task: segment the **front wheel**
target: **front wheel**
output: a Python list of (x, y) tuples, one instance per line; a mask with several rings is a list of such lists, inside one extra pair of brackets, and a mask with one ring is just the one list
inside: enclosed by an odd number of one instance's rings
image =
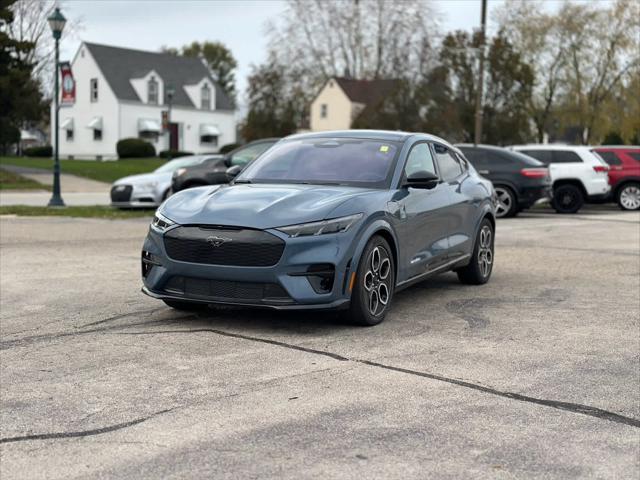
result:
[(380, 236), (376, 235), (370, 239), (361, 257), (356, 273), (355, 282), (351, 297), (351, 302), (348, 314), (351, 321), (357, 325), (368, 326), (376, 325), (383, 321), (390, 307), (395, 287), (395, 270), (394, 261), (391, 249), (387, 241)]
[(584, 197), (579, 187), (571, 184), (564, 184), (566, 185), (561, 185), (554, 190), (552, 204), (555, 210), (559, 213), (567, 214), (570, 213), (576, 213), (584, 205)]
[(494, 230), (492, 224), (488, 219), (484, 219), (481, 224), (477, 235), (471, 260), (468, 265), (456, 270), (460, 282), (464, 284), (477, 285), (485, 284), (489, 281), (492, 271), (494, 260)]
[(618, 191), (617, 196), (617, 202), (621, 209), (626, 210), (640, 210), (640, 184), (636, 183), (630, 183), (625, 185)]

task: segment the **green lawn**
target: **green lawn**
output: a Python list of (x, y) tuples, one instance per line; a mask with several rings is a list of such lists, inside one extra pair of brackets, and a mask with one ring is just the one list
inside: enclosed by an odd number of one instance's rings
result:
[(34, 207), (21, 205), (19, 206), (0, 206), (0, 215), (39, 216), (58, 216), (77, 217), (94, 218), (117, 219), (141, 217), (148, 217), (150, 221), (154, 213), (150, 210), (121, 210), (106, 206), (71, 206), (62, 208)]
[(32, 180), (10, 172), (0, 169), (0, 190), (30, 190), (34, 189), (41, 190), (50, 190), (50, 187), (43, 185)]
[[(125, 159), (114, 161), (101, 161), (103, 162), (84, 160), (61, 160), (61, 169), (62, 173), (68, 173), (95, 180), (110, 183), (125, 176), (142, 173), (148, 173), (165, 163), (165, 159), (153, 158), (138, 158), (134, 159)], [(43, 158), (7, 157), (0, 157), (0, 165), (14, 165), (35, 168), (52, 169), (53, 165), (53, 159)]]

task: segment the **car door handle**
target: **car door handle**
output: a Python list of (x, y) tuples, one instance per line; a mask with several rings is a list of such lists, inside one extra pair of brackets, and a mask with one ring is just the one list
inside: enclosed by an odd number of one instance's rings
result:
[(477, 172), (483, 175), (489, 174), (491, 172), (488, 170), (480, 170)]

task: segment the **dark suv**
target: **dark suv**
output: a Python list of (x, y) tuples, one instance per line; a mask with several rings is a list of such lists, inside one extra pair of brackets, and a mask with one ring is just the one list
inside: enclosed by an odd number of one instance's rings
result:
[[(228, 183), (229, 179), (226, 171), (232, 167), (242, 167), (256, 158), (277, 142), (280, 138), (267, 138), (248, 143), (225, 155), (220, 155), (212, 158), (200, 164), (189, 167), (179, 169), (174, 172), (172, 179), (172, 192), (176, 192), (188, 188), (224, 183)], [(240, 169), (237, 168), (235, 172), (236, 175)]]
[(516, 216), (519, 211), (529, 208), (536, 203), (550, 200), (552, 194), (551, 187), (551, 181), (548, 169), (542, 162), (523, 154), (494, 146), (482, 145), (459, 144), (458, 147), (481, 175), (492, 181), (496, 192), (498, 203), (496, 209), (496, 216), (500, 218)]

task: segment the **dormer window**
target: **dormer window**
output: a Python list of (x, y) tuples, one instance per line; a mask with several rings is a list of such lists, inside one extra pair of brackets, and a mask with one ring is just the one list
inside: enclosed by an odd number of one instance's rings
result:
[(205, 83), (201, 89), (201, 109), (206, 110), (211, 110), (211, 91), (208, 85), (208, 84)]
[(147, 103), (149, 104), (158, 105), (158, 83), (156, 79), (152, 76), (148, 82), (148, 94)]

